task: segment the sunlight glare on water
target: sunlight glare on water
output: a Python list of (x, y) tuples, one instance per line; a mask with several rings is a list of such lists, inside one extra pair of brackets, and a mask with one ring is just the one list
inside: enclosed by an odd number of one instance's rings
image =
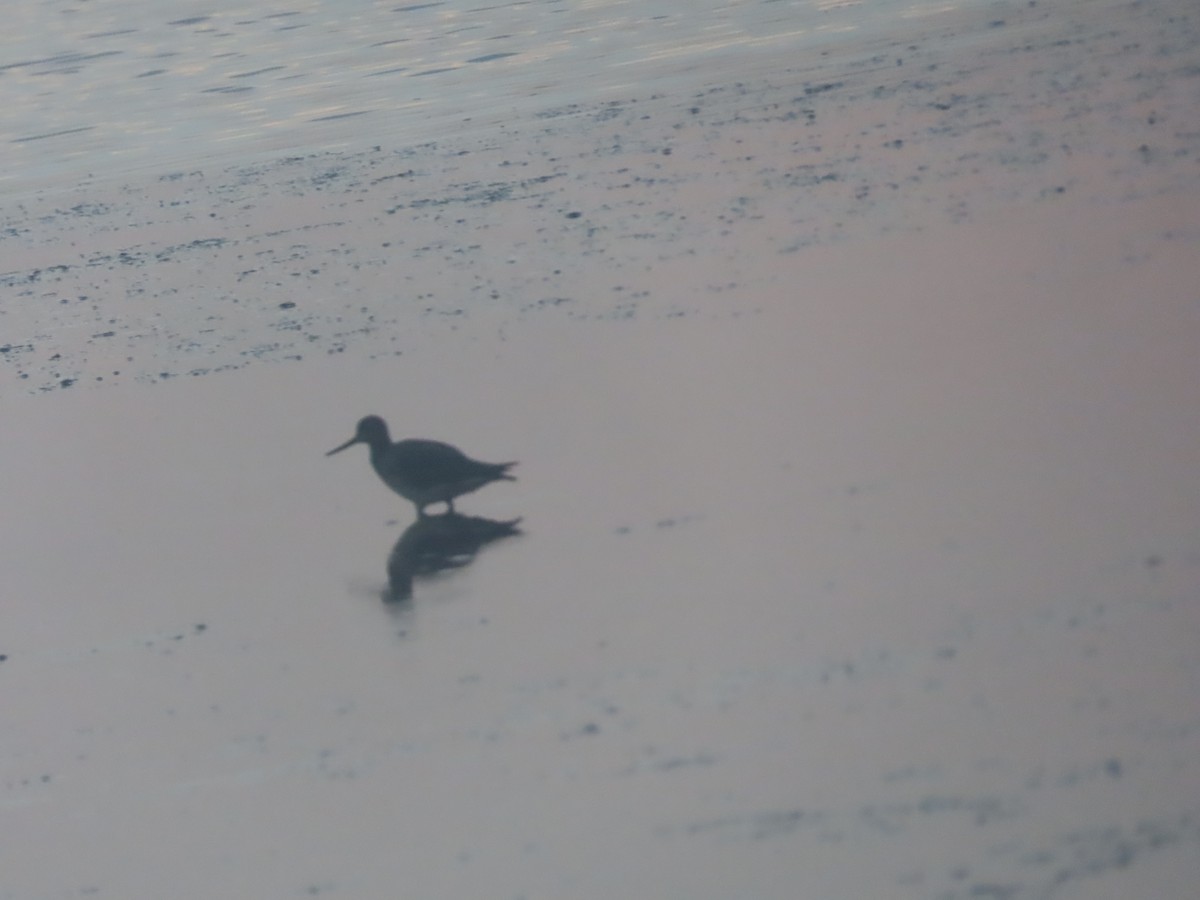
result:
[(420, 143), (465, 127), (494, 124), (516, 111), (593, 101), (647, 80), (649, 70), (663, 84), (664, 60), (680, 76), (722, 53), (768, 46), (775, 53), (795, 44), (798, 62), (805, 47), (837, 35), (954, 7), (882, 0), (873, 3), (815, 0), (766, 3), (699, 2), (686, 4), (608, 0), (565, 6), (544, 0), (479, 8), (462, 0), (393, 6), (360, 0), (335, 4), (280, 2), (214, 6), (203, 3), (159, 4), (142, 0), (61, 6), (48, 0), (29, 0), (6, 7), (12, 25), (0, 39), (4, 134), (0, 187), (15, 191), (49, 179), (193, 164), (200, 161), (294, 150), (343, 149), (367, 133), (374, 142), (394, 135), (403, 143)]

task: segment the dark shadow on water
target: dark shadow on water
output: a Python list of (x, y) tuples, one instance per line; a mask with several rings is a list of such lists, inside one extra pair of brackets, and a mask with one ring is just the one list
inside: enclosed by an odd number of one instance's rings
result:
[(452, 513), (421, 517), (405, 530), (392, 548), (387, 561), (388, 585), (381, 597), (389, 605), (411, 602), (414, 579), (429, 576), (468, 565), (483, 546), (501, 538), (520, 534), (519, 526), (520, 518), (501, 521)]

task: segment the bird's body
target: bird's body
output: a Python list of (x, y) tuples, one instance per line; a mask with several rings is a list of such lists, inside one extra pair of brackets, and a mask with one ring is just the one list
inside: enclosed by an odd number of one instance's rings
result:
[(506, 471), (517, 463), (486, 463), (472, 459), (453, 446), (439, 441), (420, 439), (406, 439), (392, 444), (385, 421), (377, 416), (368, 416), (359, 421), (354, 438), (326, 454), (332, 455), (357, 443), (365, 443), (369, 446), (371, 464), (378, 475), (392, 490), (415, 504), (419, 516), (425, 516), (424, 507), (434, 503), (445, 502), (450, 512), (454, 512), (453, 501), (458, 496), (472, 492), (489, 483), (499, 480), (516, 480)]

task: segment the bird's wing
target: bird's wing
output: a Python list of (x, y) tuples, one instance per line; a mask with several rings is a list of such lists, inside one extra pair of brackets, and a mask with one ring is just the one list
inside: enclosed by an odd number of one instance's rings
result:
[(471, 469), (471, 461), (460, 451), (451, 445), (436, 441), (421, 439), (409, 439), (400, 442), (394, 446), (392, 455), (394, 464), (403, 467), (407, 481), (417, 486), (430, 487), (462, 479), (465, 470)]

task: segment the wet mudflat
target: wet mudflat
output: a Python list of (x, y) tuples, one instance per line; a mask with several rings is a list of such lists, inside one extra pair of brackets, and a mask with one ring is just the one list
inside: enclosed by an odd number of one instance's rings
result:
[[(5, 600), (1, 896), (664, 896), (1028, 898), (1192, 896), (1200, 834), (1197, 491), (1197, 171), (1195, 17), (1188, 8), (988, 4), (845, 35), (734, 42), (690, 64), (590, 97), (514, 101), (503, 116), (475, 111), (415, 142), (389, 128), (341, 127), (348, 147), (304, 146), (9, 191), (3, 211), (0, 359), (7, 508), (0, 541)], [(403, 540), (414, 511), (377, 481), (361, 452), (324, 458), (368, 412), (386, 416), (397, 435), (446, 439), (481, 459), (518, 459), (517, 478), (461, 498), (461, 513), (521, 528), (485, 545), (451, 535), (448, 568), (431, 565), (446, 530)], [(414, 569), (408, 597), (388, 591), (397, 561)], [(557, 70), (514, 66), (514, 89)]]

